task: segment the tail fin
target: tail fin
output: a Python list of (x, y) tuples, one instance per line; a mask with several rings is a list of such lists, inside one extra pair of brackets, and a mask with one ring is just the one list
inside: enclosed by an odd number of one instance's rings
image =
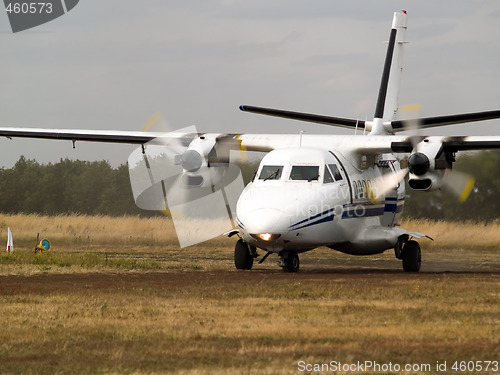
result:
[(406, 42), (407, 14), (405, 10), (394, 13), (391, 32), (379, 92), (374, 118), (389, 120), (395, 119), (398, 107), (398, 95), (402, 69), (403, 46)]
[[(258, 107), (244, 105), (240, 106), (240, 110), (265, 115), (318, 123), (335, 126), (346, 127), (353, 129), (366, 129), (372, 134), (385, 134), (400, 130), (405, 126), (401, 121), (392, 122), (395, 118), (398, 108), (398, 96), (402, 67), (403, 47), (406, 42), (407, 14), (405, 10), (394, 13), (391, 32), (381, 82), (375, 113), (373, 121), (359, 121), (355, 119), (351, 119), (326, 116)], [(391, 125), (396, 124), (398, 129)]]

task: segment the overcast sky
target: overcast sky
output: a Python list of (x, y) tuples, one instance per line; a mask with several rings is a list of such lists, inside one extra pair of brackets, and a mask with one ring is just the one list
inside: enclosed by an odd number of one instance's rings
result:
[[(422, 104), (422, 115), (427, 116), (500, 109), (500, 4), (498, 0), (484, 1), (428, 0), (420, 1), (384, 0), (344, 1), (322, 0), (105, 0), (82, 0), (73, 10), (56, 20), (28, 31), (12, 34), (5, 11), (0, 17), (1, 72), (0, 77), (0, 126), (94, 129), (140, 130), (154, 113), (159, 112), (167, 119), (172, 130), (194, 124), (202, 132), (296, 133), (303, 129), (307, 133), (350, 134), (347, 130), (253, 115), (237, 110), (240, 103), (369, 120), (373, 116), (393, 13), (404, 9), (408, 11), (408, 47), (405, 52), (400, 104)], [(134, 146), (78, 143), (75, 151), (70, 142), (15, 140), (0, 139), (1, 166), (10, 167), (23, 155), (41, 162), (56, 162), (61, 158), (89, 160), (108, 160), (114, 165), (125, 163)], [(500, 135), (500, 120), (442, 128), (432, 134), (479, 135)]]

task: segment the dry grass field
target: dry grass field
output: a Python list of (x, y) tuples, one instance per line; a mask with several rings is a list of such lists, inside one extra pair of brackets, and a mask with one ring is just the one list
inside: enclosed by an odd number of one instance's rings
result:
[[(425, 233), (436, 239), (422, 241), (424, 263), (420, 274), (405, 274), (391, 251), (373, 257), (359, 258), (321, 249), (301, 255), (301, 273), (283, 274), (274, 257), (250, 271), (235, 271), (232, 262), (234, 239), (221, 238), (185, 249), (178, 249), (171, 221), (166, 218), (143, 219), (132, 217), (116, 218), (75, 216), (45, 217), (17, 215), (0, 217), (0, 240), (5, 244), (8, 226), (13, 230), (15, 253), (0, 256), (0, 373), (5, 374), (324, 374), (335, 373), (333, 365), (364, 365), (366, 360), (379, 367), (336, 373), (413, 374), (498, 373), (493, 364), (485, 371), (487, 361), (500, 361), (500, 224), (481, 225), (422, 222), (406, 222), (403, 227)], [(51, 241), (53, 250), (42, 254), (33, 254), (37, 233)], [(452, 367), (455, 361), (464, 361), (462, 365), (483, 365), (482, 371), (455, 371)], [(436, 365), (446, 362), (446, 371), (437, 371)], [(403, 371), (408, 363), (412, 371)]]

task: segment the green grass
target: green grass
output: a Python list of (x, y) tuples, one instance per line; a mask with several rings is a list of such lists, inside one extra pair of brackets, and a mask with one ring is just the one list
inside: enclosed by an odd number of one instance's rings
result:
[(75, 251), (62, 249), (57, 251), (47, 251), (35, 254), (34, 251), (24, 250), (18, 250), (10, 254), (4, 253), (0, 254), (0, 274), (23, 274), (23, 275), (40, 273), (101, 272), (108, 272), (113, 271), (117, 272), (138, 271), (149, 272), (173, 270), (206, 270), (206, 264), (194, 257), (186, 257), (182, 258), (176, 257), (160, 256), (156, 253), (137, 253), (132, 251), (118, 253), (110, 251)]

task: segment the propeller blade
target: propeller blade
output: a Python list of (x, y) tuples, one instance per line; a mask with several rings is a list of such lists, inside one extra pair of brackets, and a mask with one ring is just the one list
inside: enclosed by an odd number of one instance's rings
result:
[(465, 173), (453, 170), (448, 172), (443, 178), (444, 186), (456, 196), (458, 197), (459, 202), (463, 203), (467, 200), (473, 190), (475, 182), (475, 178), (472, 176)]
[(207, 185), (204, 180), (199, 186), (189, 184), (189, 175), (185, 174), (172, 178), (165, 182), (166, 196), (169, 208), (178, 215), (172, 217), (181, 248), (189, 246), (215, 237), (234, 228), (234, 216), (237, 199), (244, 187), (240, 169), (233, 164), (223, 167), (206, 167), (201, 175), (191, 176), (191, 178), (202, 177), (209, 180), (212, 176), (214, 180)]
[[(244, 187), (241, 171), (231, 160), (239, 155), (242, 160), (246, 158), (246, 152), (233, 135), (220, 135), (216, 137), (198, 134), (195, 127), (191, 126), (174, 132), (164, 134), (134, 151), (129, 158), (129, 174), (136, 204), (141, 208), (149, 210), (159, 210), (171, 215), (181, 247), (189, 246), (215, 237), (235, 227), (235, 209), (238, 198)], [(160, 120), (157, 114), (145, 126), (150, 127)]]
[(421, 122), (420, 115), (423, 107), (419, 104), (408, 104), (410, 105), (405, 105), (400, 108), (400, 112), (406, 116), (413, 113), (415, 115), (410, 115), (411, 118), (401, 121), (404, 130), (408, 132), (409, 136), (409, 140), (413, 148), (413, 151), (416, 152), (419, 144), (424, 138), (421, 133), (422, 124)]
[(381, 198), (385, 197), (388, 192), (397, 188), (398, 184), (403, 180), (408, 172), (408, 167), (400, 170), (395, 173), (390, 172), (381, 176), (374, 181), (374, 187), (372, 190), (367, 184), (367, 195), (372, 203), (379, 203)]
[[(173, 177), (178, 176), (183, 173), (183, 169), (178, 161), (185, 150), (197, 133), (194, 125), (175, 132), (167, 133), (160, 137), (156, 138), (133, 151), (130, 155), (128, 161), (130, 182), (136, 204), (140, 209), (165, 211), (167, 209), (165, 185), (163, 181)], [(148, 122), (145, 127), (151, 128), (156, 123), (161, 122), (161, 116), (156, 113)]]
[(160, 137), (158, 137), (147, 143), (147, 145), (161, 145), (167, 148), (169, 153), (177, 154), (182, 155), (190, 144), (198, 135), (196, 128), (193, 124), (192, 126), (185, 127), (174, 132), (169, 132)]
[(172, 127), (170, 125), (165, 119), (162, 115), (163, 114), (157, 112), (157, 113), (153, 114), (151, 118), (143, 125), (142, 129), (143, 131), (158, 132), (169, 132), (173, 131)]
[[(193, 125), (173, 132), (165, 133), (132, 152), (129, 158), (129, 172), (132, 189), (137, 206), (143, 209), (161, 211), (171, 216), (175, 227), (180, 246), (185, 247), (211, 239), (235, 227), (236, 202), (244, 186), (240, 169), (233, 162), (236, 153), (242, 161), (246, 159), (246, 151), (233, 135), (221, 135), (214, 137), (199, 134)], [(156, 114), (144, 125), (143, 130), (167, 130), (169, 126), (160, 114)]]

